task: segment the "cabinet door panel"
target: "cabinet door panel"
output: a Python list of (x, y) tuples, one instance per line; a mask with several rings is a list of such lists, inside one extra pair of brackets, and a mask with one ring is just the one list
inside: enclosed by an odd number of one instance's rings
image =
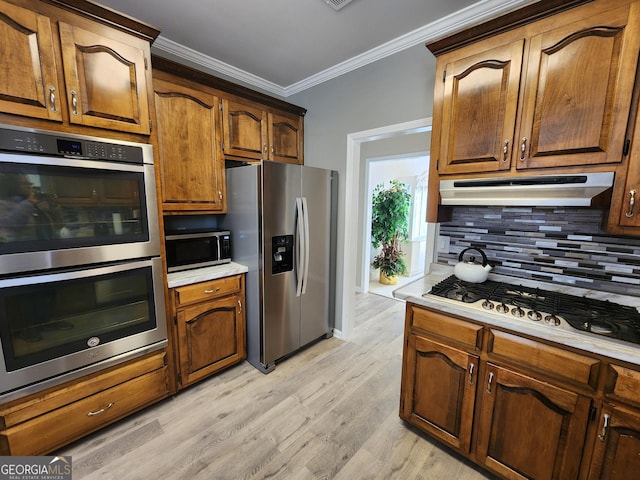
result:
[(630, 16), (629, 6), (592, 18), (586, 19), (562, 28), (532, 37), (527, 71), (521, 137), (527, 138), (526, 152), (517, 159), (518, 168), (614, 163), (621, 161), (637, 62), (638, 40), (638, 22), (634, 15)]
[(58, 121), (63, 121), (59, 101), (61, 93), (58, 84), (50, 19), (31, 11), (0, 1), (0, 111), (13, 114)]
[(216, 300), (202, 303), (189, 307), (178, 309), (178, 325), (181, 384), (184, 386), (245, 358), (244, 319), (242, 312), (242, 297), (236, 295)]
[(577, 478), (579, 469), (591, 402), (589, 398), (577, 394), (502, 368), (489, 364), (484, 379), (480, 421), (477, 452), (479, 462), (507, 478), (544, 480), (551, 479)]
[(144, 51), (131, 45), (127, 45), (71, 25), (59, 22), (62, 45), (67, 99), (70, 115), (70, 122), (85, 125), (144, 134), (150, 133), (145, 60)]
[(626, 480), (636, 477), (640, 471), (640, 413), (629, 411), (609, 405), (604, 406), (600, 420), (600, 432), (594, 448), (592, 465), (589, 479)]
[(438, 161), (438, 170), (440, 174), (492, 171), (504, 170), (510, 167), (509, 155), (513, 144), (524, 40), (494, 48), (480, 54), (458, 60), (447, 65), (444, 90), (443, 115), (440, 154)]
[(160, 159), (161, 180), (160, 185), (164, 210), (215, 211), (223, 211), (224, 171), (222, 161), (219, 157), (216, 143), (217, 97), (181, 87), (168, 82), (158, 80), (154, 82), (157, 122), (158, 152)]
[(226, 99), (222, 101), (223, 107), (224, 154), (246, 158), (260, 159), (267, 158), (267, 112), (260, 108), (231, 101)]
[(277, 161), (298, 164), (303, 164), (302, 140), (303, 136), (302, 125), (302, 117), (294, 116), (289, 116), (273, 113), (269, 113), (268, 117), (269, 121), (270, 135), (270, 146), (269, 159)]
[(449, 445), (467, 454), (470, 449), (471, 427), (472, 422), (478, 363), (478, 357), (421, 337), (410, 336), (403, 372), (407, 387), (403, 393), (401, 417), (430, 433)]

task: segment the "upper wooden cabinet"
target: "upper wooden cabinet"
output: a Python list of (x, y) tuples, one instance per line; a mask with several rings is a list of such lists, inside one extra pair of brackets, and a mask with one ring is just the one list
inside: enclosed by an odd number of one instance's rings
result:
[(283, 162), (303, 164), (303, 117), (296, 115), (267, 109), (259, 104), (222, 99), (223, 123), (223, 150), (226, 156), (258, 160), (265, 159)]
[(296, 115), (279, 112), (268, 112), (268, 124), (269, 130), (268, 134), (269, 142), (268, 160), (298, 164), (304, 164), (303, 147), (303, 117)]
[[(0, 108), (0, 113), (58, 122), (63, 125), (79, 125), (145, 135), (150, 133), (149, 100), (151, 73), (149, 67), (150, 43), (157, 31), (151, 36), (134, 36), (135, 29), (128, 24), (121, 30), (117, 28), (120, 17), (95, 5), (82, 2), (73, 2), (68, 11), (44, 2), (26, 2), (18, 0), (13, 3), (0, 0), (0, 73)], [(104, 24), (83, 17), (100, 18), (104, 13), (107, 17)], [(132, 19), (122, 19), (130, 24)]]
[(268, 134), (267, 111), (260, 106), (237, 102), (223, 98), (222, 103), (223, 125), (223, 150), (226, 155), (259, 160), (267, 157), (268, 149)]
[(60, 106), (60, 90), (58, 82), (56, 58), (53, 46), (52, 20), (45, 16), (0, 0), (0, 111), (13, 114), (62, 122), (62, 110)]
[(204, 87), (198, 88), (192, 85), (185, 85), (177, 78), (171, 81), (166, 74), (157, 74), (165, 77), (154, 79), (155, 104), (157, 123), (155, 138), (159, 177), (158, 185), (163, 211), (180, 213), (193, 212), (223, 213), (226, 209), (226, 193), (224, 162), (219, 146), (220, 142), (219, 99)]
[(150, 134), (150, 124), (146, 73), (148, 53), (148, 45), (128, 45), (98, 34), (61, 22), (59, 26), (62, 45), (64, 72), (70, 123), (143, 134)]
[[(640, 42), (639, 5), (633, 4), (602, 12), (591, 6), (587, 9), (578, 8), (556, 17), (538, 22), (535, 27), (485, 40), (439, 57), (437, 70), (443, 81), (442, 87), (436, 86), (436, 97), (434, 101), (434, 124), (442, 124), (432, 147), (432, 158), (438, 159), (438, 174), (479, 173), (515, 169), (543, 168), (618, 163), (622, 161)], [(521, 38), (512, 40), (520, 32)]]

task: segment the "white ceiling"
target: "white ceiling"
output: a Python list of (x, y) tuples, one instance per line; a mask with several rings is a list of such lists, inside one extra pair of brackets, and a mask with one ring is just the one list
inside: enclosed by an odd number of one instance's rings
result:
[(353, 0), (337, 12), (322, 0), (99, 0), (102, 4), (159, 28), (162, 32), (152, 47), (153, 53), (165, 57), (182, 59), (193, 65), (248, 84), (280, 96), (285, 97), (407, 48), (444, 37), (449, 34), (536, 1), (530, 0)]

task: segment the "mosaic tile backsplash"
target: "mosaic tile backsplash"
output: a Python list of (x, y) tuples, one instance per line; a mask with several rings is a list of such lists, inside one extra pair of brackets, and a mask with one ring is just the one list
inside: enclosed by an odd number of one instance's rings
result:
[(471, 246), (480, 247), (486, 254), (494, 272), (519, 278), (526, 278), (640, 297), (640, 238), (607, 235), (601, 227), (605, 211), (591, 208), (467, 207), (454, 207), (452, 221), (440, 224), (440, 235), (451, 237), (449, 253), (438, 252), (438, 263), (455, 265), (462, 250)]

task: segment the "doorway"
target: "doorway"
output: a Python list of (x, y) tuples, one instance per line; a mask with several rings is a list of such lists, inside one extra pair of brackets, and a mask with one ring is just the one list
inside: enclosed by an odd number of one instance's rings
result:
[[(356, 292), (363, 293), (369, 292), (392, 298), (392, 291), (424, 275), (426, 247), (426, 191), (428, 187), (428, 170), (430, 158), (427, 152), (403, 154), (365, 159), (365, 185), (363, 189), (362, 205), (364, 206), (362, 218), (364, 225), (360, 248), (361, 254), (359, 259), (361, 272), (356, 284)], [(374, 190), (379, 183), (388, 188), (392, 179), (406, 185), (411, 197), (411, 204), (408, 216), (408, 238), (401, 245), (407, 270), (406, 274), (398, 276), (397, 285), (384, 285), (379, 282), (379, 271), (370, 266), (379, 249), (374, 249), (371, 243), (372, 202)]]
[[(345, 178), (344, 242), (342, 261), (343, 271), (341, 290), (342, 297), (340, 302), (342, 321), (341, 330), (335, 330), (336, 336), (346, 339), (350, 338), (353, 329), (356, 282), (358, 267), (358, 246), (362, 237), (357, 233), (363, 223), (358, 220), (362, 217), (361, 186), (361, 172), (364, 168), (365, 160), (361, 154), (361, 147), (368, 142), (418, 133), (431, 130), (431, 117), (364, 131), (347, 134), (347, 156)], [(425, 264), (429, 265), (433, 261), (435, 251), (434, 247), (436, 235), (436, 224), (427, 224), (427, 243)]]

